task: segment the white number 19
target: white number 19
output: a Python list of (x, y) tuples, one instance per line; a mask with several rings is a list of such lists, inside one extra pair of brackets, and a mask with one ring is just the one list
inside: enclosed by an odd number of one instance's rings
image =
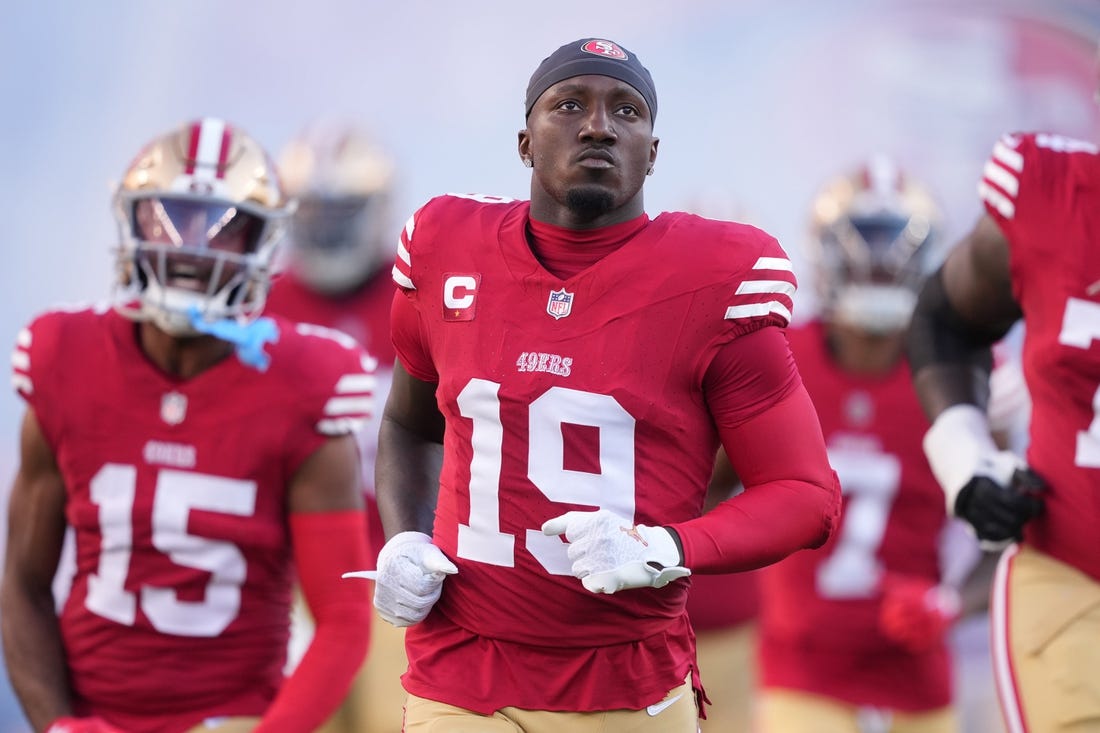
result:
[[(533, 401), (528, 409), (528, 478), (540, 492), (553, 502), (584, 505), (606, 509), (633, 520), (635, 507), (634, 454), (634, 419), (613, 397), (554, 386)], [(469, 524), (459, 524), (457, 554), (464, 559), (513, 568), (515, 560), (515, 536), (500, 531), (500, 486), (504, 441), (498, 383), (474, 378), (462, 390), (457, 400), (461, 415), (473, 421)], [(596, 427), (599, 432), (599, 473), (569, 470), (564, 467), (565, 446), (561, 426), (566, 423)], [(567, 575), (571, 572), (565, 544), (557, 537), (544, 536), (538, 528), (527, 528), (524, 537), (527, 549), (550, 574)]]

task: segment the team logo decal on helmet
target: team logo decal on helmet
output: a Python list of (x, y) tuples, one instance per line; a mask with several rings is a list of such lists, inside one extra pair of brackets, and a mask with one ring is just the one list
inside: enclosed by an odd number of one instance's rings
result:
[(629, 58), (625, 51), (615, 43), (607, 40), (597, 39), (589, 41), (582, 45), (581, 50), (594, 55), (626, 61)]

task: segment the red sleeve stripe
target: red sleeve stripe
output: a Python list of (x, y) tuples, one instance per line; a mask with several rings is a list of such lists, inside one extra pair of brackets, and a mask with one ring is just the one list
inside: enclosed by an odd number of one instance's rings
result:
[(415, 285), (411, 277), (411, 255), (406, 243), (412, 241), (413, 234), (415, 227), (414, 217), (409, 217), (398, 243), (396, 261), (392, 271), (392, 277), (396, 284), (405, 289), (416, 290)]
[(1015, 216), (1015, 199), (1019, 192), (1020, 174), (1024, 167), (1024, 156), (1016, 149), (1022, 140), (1006, 134), (995, 144), (992, 155), (983, 168), (983, 178), (978, 185), (978, 193), (981, 200), (1007, 220)]
[(992, 160), (988, 160), (985, 165), (983, 171), (984, 178), (987, 183), (994, 185), (1010, 197), (1014, 198), (1018, 195), (1019, 189), (1019, 179), (1016, 175)]
[(1019, 151), (1015, 149), (1020, 143), (1020, 139), (1009, 136), (1004, 136), (995, 144), (992, 156), (997, 161), (1006, 167), (1017, 172), (1022, 172), (1024, 165), (1024, 160), (1023, 156)]
[(31, 345), (32, 337), (30, 330), (25, 328), (20, 330), (16, 338), (16, 346), (11, 355), (11, 364), (13, 368), (11, 379), (12, 388), (27, 396), (33, 395), (33, 383), (29, 374), (31, 368), (29, 349)]
[(1013, 219), (1015, 211), (1015, 205), (1013, 201), (983, 180), (978, 184), (978, 193), (981, 199), (998, 212), (1004, 219)]

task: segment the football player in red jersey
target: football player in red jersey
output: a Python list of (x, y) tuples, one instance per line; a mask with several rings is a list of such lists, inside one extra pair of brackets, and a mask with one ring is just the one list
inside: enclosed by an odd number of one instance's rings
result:
[[(924, 449), (947, 498), (948, 509), (970, 522), (979, 538), (994, 543), (1016, 542), (1004, 551), (992, 594), (994, 664), (1003, 711), (1009, 733), (1100, 730), (1100, 552), (1096, 529), (1100, 520), (1100, 264), (1095, 243), (1100, 226), (1100, 146), (1047, 133), (1015, 133), (1000, 138), (984, 168), (979, 190), (986, 212), (922, 288), (908, 338), (914, 384), (932, 424), (924, 440)], [(1025, 462), (993, 444), (984, 409), (991, 345), (1021, 318), (1025, 326), (1021, 363), (1033, 407)]]
[[(390, 213), (394, 171), (391, 159), (362, 127), (342, 120), (319, 120), (309, 125), (284, 148), (277, 164), (286, 190), (298, 203), (289, 223), (288, 269), (275, 280), (264, 311), (299, 321), (334, 328), (354, 337), (377, 361), (375, 401), (384, 404), (396, 356), (389, 334), (389, 313), (395, 287), (390, 275), (394, 238)], [(337, 717), (324, 730), (363, 733), (390, 733), (401, 729), (402, 713), (400, 676), (405, 669), (404, 630), (386, 623), (372, 623), (370, 653)], [(370, 532), (370, 557), (376, 557), (383, 543), (383, 532), (374, 497), (374, 458), (379, 428), (374, 414), (360, 434), (364, 489)], [(290, 642), (294, 650), (300, 645), (296, 634)], [(301, 637), (309, 639), (308, 622)]]
[[(369, 594), (339, 579), (342, 570), (360, 566), (368, 556), (355, 431), (369, 415), (373, 380), (369, 358), (351, 339), (332, 330), (261, 316), (270, 265), (290, 207), (268, 155), (249, 135), (219, 119), (205, 117), (152, 140), (128, 168), (114, 198), (120, 231), (116, 302), (111, 306), (46, 311), (19, 334), (13, 358), (15, 386), (27, 404), (21, 435), (21, 463), (12, 488), (6, 560), (0, 604), (6, 661), (14, 687), (34, 730), (172, 733), (209, 730), (312, 731), (337, 707), (364, 657), (368, 642)], [(284, 679), (292, 579), (297, 577), (317, 624), (317, 633), (294, 674)], [(51, 587), (67, 525), (76, 533), (75, 577), (64, 604), (57, 613)]]
[[(878, 730), (900, 733), (949, 733), (958, 729), (952, 707), (951, 664), (946, 632), (960, 610), (958, 587), (979, 556), (978, 546), (956, 525), (952, 533), (941, 501), (939, 487), (921, 451), (921, 438), (928, 425), (911, 385), (903, 352), (904, 334), (928, 260), (939, 213), (929, 194), (886, 156), (875, 156), (853, 171), (828, 183), (814, 199), (808, 260), (814, 273), (821, 317), (787, 331), (800, 371), (820, 418), (831, 460), (840, 477), (844, 500), (839, 530), (820, 552), (800, 553), (760, 572), (760, 733), (860, 733), (874, 719)], [(952, 541), (962, 544), (962, 548), (944, 549)], [(941, 559), (955, 557), (949, 569)]]
[[(384, 619), (407, 627), (406, 731), (696, 731), (701, 688), (685, 603), (690, 573), (750, 570), (826, 540), (839, 505), (839, 490), (811, 403), (801, 383), (784, 336), (795, 286), (790, 261), (775, 239), (752, 227), (676, 213), (647, 217), (641, 189), (658, 156), (652, 124), (658, 107), (652, 78), (633, 53), (604, 38), (568, 42), (540, 63), (528, 85), (526, 127), (518, 134), (518, 154), (532, 172), (530, 202), (480, 195), (446, 195), (429, 200), (404, 226), (393, 275), (399, 286), (390, 318), (398, 359), (379, 435), (375, 488), (388, 540), (378, 558), (374, 602)], [(700, 517), (718, 446), (723, 445), (747, 490)], [(442, 474), (424, 469), (443, 451)]]

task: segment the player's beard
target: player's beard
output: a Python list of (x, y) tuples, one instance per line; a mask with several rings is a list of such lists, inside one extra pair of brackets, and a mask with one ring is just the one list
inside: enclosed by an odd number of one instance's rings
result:
[(582, 219), (595, 219), (611, 211), (615, 203), (613, 194), (601, 187), (595, 186), (579, 186), (569, 189), (566, 193), (566, 204), (569, 210)]

